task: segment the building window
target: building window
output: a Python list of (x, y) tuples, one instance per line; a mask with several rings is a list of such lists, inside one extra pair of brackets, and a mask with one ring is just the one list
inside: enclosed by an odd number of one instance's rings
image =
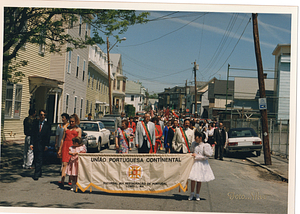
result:
[(86, 61), (84, 59), (83, 64), (83, 72), (82, 81), (84, 81), (85, 77), (85, 69)]
[(21, 107), (22, 91), (22, 85), (15, 85), (11, 83), (7, 83), (6, 92), (5, 112), (5, 118), (20, 118)]
[(94, 74), (92, 77), (92, 88), (93, 90), (94, 82)]
[(86, 23), (85, 36), (85, 42), (87, 40), (88, 34), (88, 25), (90, 24)]
[(72, 51), (69, 51), (68, 58), (68, 67), (67, 72), (70, 73), (71, 71), (71, 63)]
[(83, 104), (83, 98), (81, 98), (80, 107), (80, 118), (82, 118)]
[(90, 72), (88, 72), (88, 88), (90, 85)]
[(45, 52), (45, 30), (41, 30), (39, 38), (39, 55), (44, 56)]
[(92, 113), (92, 106), (93, 106), (91, 101), (90, 108), (90, 113)]
[(99, 80), (99, 78), (97, 78), (96, 85), (96, 90), (98, 90)]
[(7, 83), (6, 92), (6, 97), (5, 112), (5, 117), (7, 117), (11, 118), (12, 114), (12, 110), (13, 96), (13, 84), (9, 83)]
[(14, 118), (19, 118), (20, 116), (21, 109), (22, 93), (22, 85), (16, 85), (15, 93), (15, 97), (14, 112)]
[(117, 80), (117, 90), (120, 90), (120, 80)]
[(142, 97), (140, 95), (140, 103), (142, 101)]
[(69, 97), (68, 93), (67, 95), (66, 93), (66, 111), (64, 112), (68, 113)]
[(79, 62), (80, 58), (81, 57), (77, 56), (77, 62), (76, 75), (77, 79), (78, 78), (79, 72)]
[(86, 106), (86, 114), (90, 113), (88, 111), (89, 101), (87, 99)]
[(77, 96), (75, 96), (74, 101), (74, 115), (76, 113), (77, 101)]
[(79, 27), (79, 36), (81, 36), (81, 32), (82, 22), (82, 16), (80, 16)]
[(131, 101), (134, 101), (134, 95), (131, 95)]
[(123, 87), (123, 92), (125, 92), (126, 86), (126, 82), (127, 81), (123, 80), (123, 85), (122, 89)]

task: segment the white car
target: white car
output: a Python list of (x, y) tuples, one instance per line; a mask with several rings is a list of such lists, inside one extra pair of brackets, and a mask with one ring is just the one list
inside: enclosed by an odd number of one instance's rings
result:
[(235, 152), (251, 152), (255, 151), (257, 156), (261, 155), (262, 144), (262, 140), (258, 136), (256, 132), (251, 128), (233, 128), (229, 130), (228, 135), (228, 143), (225, 148), (227, 154), (229, 154)]
[(83, 132), (87, 133), (87, 140), (88, 138), (87, 145), (87, 149), (95, 149), (95, 147), (99, 153), (102, 147), (108, 148), (109, 144), (110, 131), (104, 127), (103, 123), (99, 121), (81, 121), (79, 126), (82, 130)]

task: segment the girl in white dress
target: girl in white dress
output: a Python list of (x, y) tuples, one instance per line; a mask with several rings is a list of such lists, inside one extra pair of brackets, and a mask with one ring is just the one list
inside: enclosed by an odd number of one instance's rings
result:
[(200, 202), (200, 197), (199, 195), (201, 186), (201, 182), (207, 182), (215, 179), (214, 175), (210, 166), (208, 162), (208, 158), (213, 155), (212, 147), (208, 143), (204, 143), (202, 139), (205, 139), (205, 134), (195, 131), (195, 140), (192, 144), (190, 149), (193, 154), (191, 155), (194, 156), (195, 160), (193, 165), (188, 179), (192, 180), (191, 181), (191, 192), (190, 196), (187, 200), (192, 200), (194, 197), (195, 193), (194, 191), (195, 187), (195, 183), (197, 182), (196, 195), (196, 200)]

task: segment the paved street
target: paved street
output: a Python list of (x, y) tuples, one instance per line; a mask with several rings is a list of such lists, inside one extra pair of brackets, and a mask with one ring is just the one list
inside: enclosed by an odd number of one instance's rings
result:
[[(1, 170), (0, 196), (1, 206), (12, 207), (32, 207), (55, 208), (103, 209), (134, 210), (146, 210), (208, 212), (248, 212), (271, 213), (287, 213), (288, 184), (265, 170), (244, 159), (244, 157), (233, 157), (231, 158), (226, 158), (222, 161), (211, 159), (209, 161), (215, 175), (216, 179), (208, 183), (203, 183), (200, 194), (201, 201), (188, 201), (187, 199), (190, 192), (190, 184), (187, 192), (179, 192), (178, 188), (168, 192), (159, 194), (111, 194), (99, 191), (94, 189), (91, 193), (87, 191), (75, 193), (70, 191), (70, 187), (67, 184), (64, 189), (59, 189), (57, 180), (60, 180), (60, 168), (59, 164), (50, 164), (44, 166), (44, 170), (43, 177), (36, 181), (31, 178), (33, 170), (25, 170), (21, 168), (21, 162), (16, 163)], [(103, 150), (104, 153), (114, 153), (114, 150)], [(136, 153), (135, 149), (132, 153)]]

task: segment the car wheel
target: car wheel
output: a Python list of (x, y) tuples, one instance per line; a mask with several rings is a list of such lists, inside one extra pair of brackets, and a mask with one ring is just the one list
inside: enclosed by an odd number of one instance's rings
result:
[(101, 150), (101, 138), (99, 136), (98, 145), (97, 151), (100, 152)]
[(260, 156), (261, 155), (261, 151), (256, 151), (256, 156)]

